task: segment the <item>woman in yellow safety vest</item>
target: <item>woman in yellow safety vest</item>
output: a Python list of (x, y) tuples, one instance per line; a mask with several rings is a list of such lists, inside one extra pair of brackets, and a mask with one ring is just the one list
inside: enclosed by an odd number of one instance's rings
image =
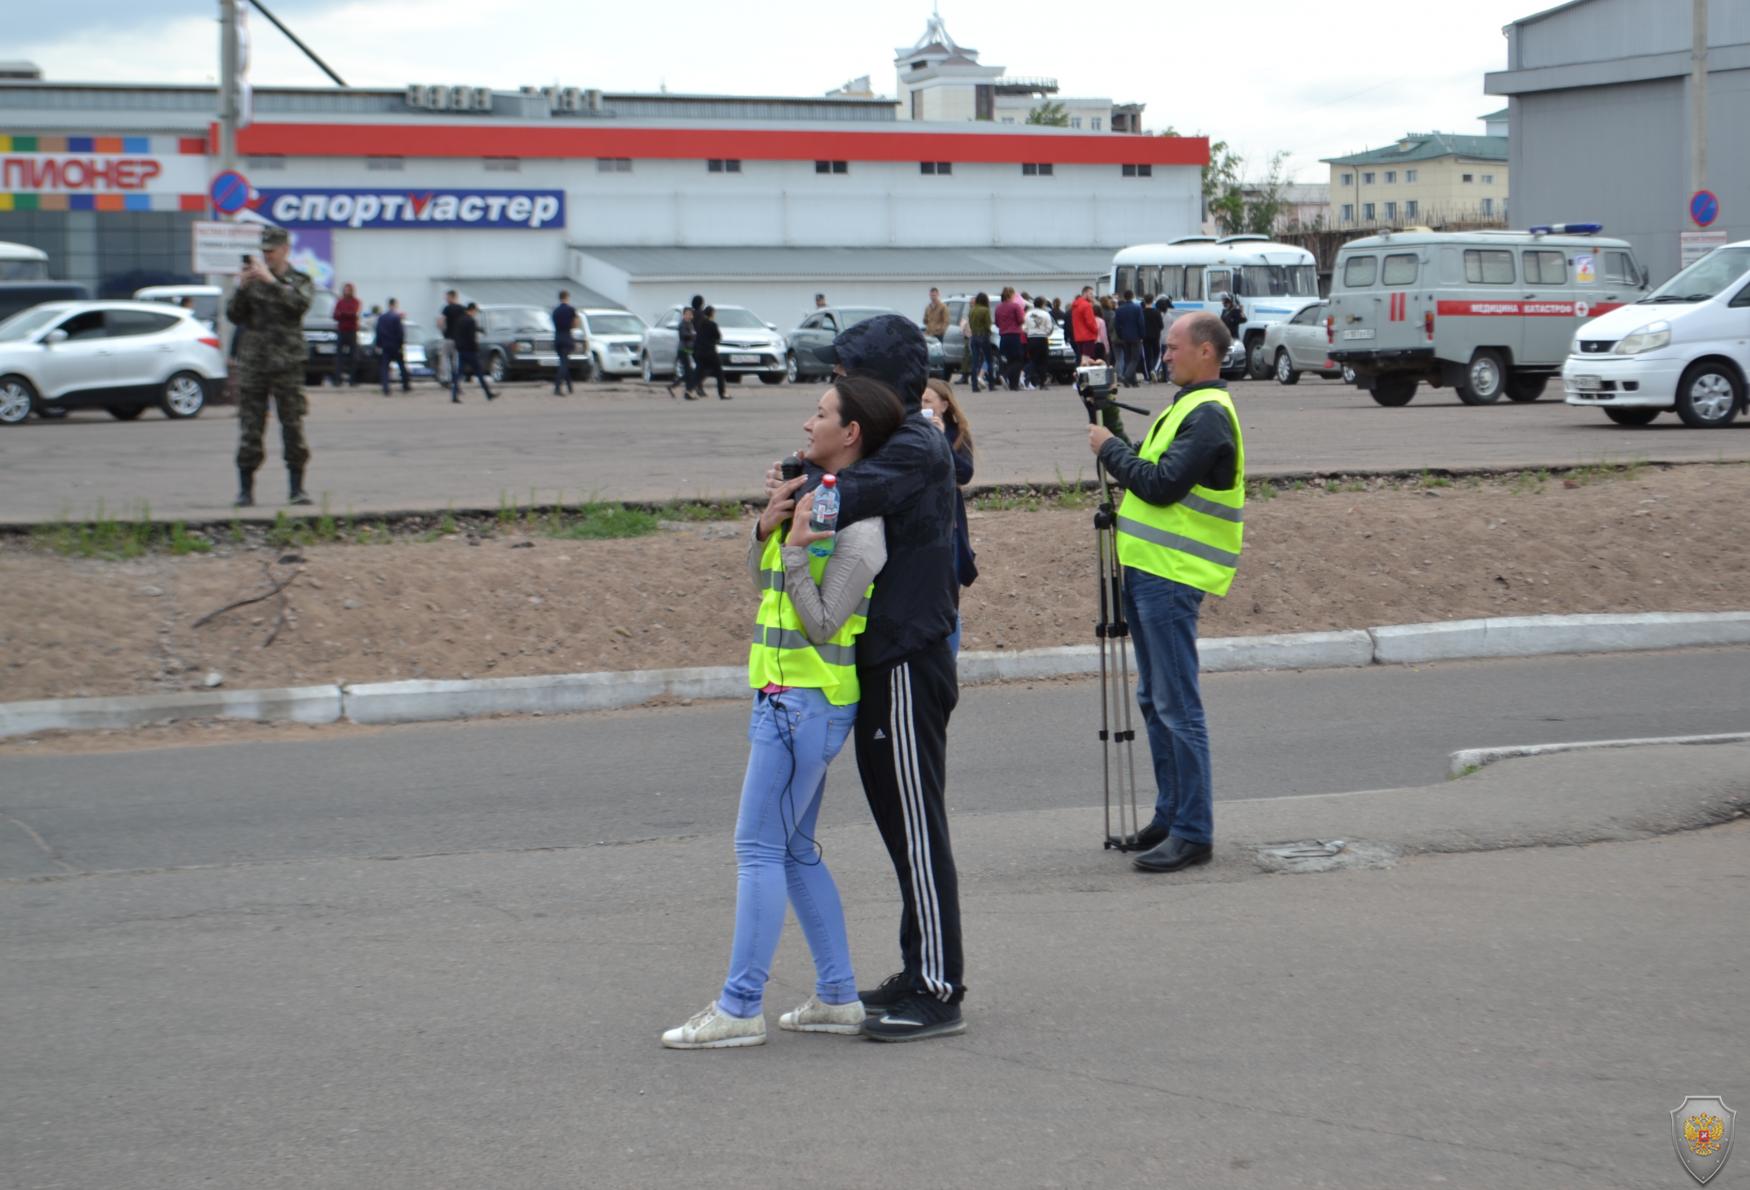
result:
[[(662, 1045), (679, 1049), (724, 1048), (764, 1044), (763, 992), (788, 905), (795, 909), (818, 972), (815, 993), (801, 1006), (780, 1016), (780, 1027), (796, 1031), (857, 1034), (865, 1014), (856, 988), (839, 894), (813, 837), (828, 768), (853, 728), (859, 695), (855, 663), (856, 640), (865, 624), (873, 581), (887, 560), (882, 520), (861, 520), (835, 533), (810, 530), (815, 493), (795, 498), (806, 477), (779, 486), (762, 512), (749, 545), (749, 565), (760, 600), (749, 661), (749, 682), (755, 693), (749, 736), (751, 746), (734, 837), (738, 868), (736, 923), (728, 974), (719, 997), (688, 1021), (662, 1034)], [(906, 417), (895, 391), (874, 379), (840, 377), (823, 394), (804, 427), (803, 459), (830, 475), (877, 451)]]

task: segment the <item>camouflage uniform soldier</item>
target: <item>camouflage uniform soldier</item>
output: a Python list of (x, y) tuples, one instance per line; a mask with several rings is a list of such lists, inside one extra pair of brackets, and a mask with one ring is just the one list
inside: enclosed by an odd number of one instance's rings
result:
[(236, 459), (240, 488), (235, 503), (238, 507), (252, 506), (254, 474), (264, 460), (263, 438), (271, 396), (282, 427), (283, 454), (289, 477), (289, 502), (298, 506), (312, 503), (302, 484), (309, 453), (302, 429), (307, 400), (302, 386), (307, 352), (301, 322), (313, 299), (315, 286), (309, 276), (289, 266), (289, 234), (280, 227), (264, 227), (262, 234), (262, 260), (250, 260), (240, 273), (238, 286), (227, 304), (227, 316), (233, 323), (247, 328), (237, 357), (240, 366), (239, 409), (240, 437)]

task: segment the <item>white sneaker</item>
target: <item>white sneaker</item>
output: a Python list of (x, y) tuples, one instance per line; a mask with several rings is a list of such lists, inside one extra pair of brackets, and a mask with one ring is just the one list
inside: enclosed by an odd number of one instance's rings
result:
[(745, 1018), (733, 1016), (724, 1011), (714, 1002), (683, 1024), (662, 1034), (661, 1042), (664, 1047), (678, 1049), (728, 1048), (761, 1045), (766, 1042), (766, 1028), (763, 1014)]
[(822, 1003), (817, 996), (812, 996), (798, 1008), (780, 1015), (779, 1024), (784, 1030), (850, 1035), (860, 1034), (866, 1012), (860, 1000), (841, 1005), (830, 1005)]

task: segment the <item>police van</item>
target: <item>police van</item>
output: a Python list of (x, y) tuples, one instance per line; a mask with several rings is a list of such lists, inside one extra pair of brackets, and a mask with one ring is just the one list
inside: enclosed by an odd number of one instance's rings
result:
[(1514, 231), (1434, 232), (1422, 229), (1368, 236), (1343, 245), (1336, 260), (1326, 324), (1331, 359), (1353, 367), (1358, 383), (1381, 405), (1400, 406), (1412, 400), (1419, 382), (1452, 386), (1465, 404), (1495, 403), (1503, 393), (1516, 402), (1536, 401), (1566, 361), (1576, 328), (1589, 319), (1644, 296), (1647, 274), (1625, 241), (1598, 237), (1600, 224), (1565, 224)]

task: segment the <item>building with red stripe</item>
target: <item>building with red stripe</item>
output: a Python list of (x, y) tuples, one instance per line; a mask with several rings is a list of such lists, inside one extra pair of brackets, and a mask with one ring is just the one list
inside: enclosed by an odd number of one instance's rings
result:
[[(369, 305), (395, 296), (424, 324), (449, 285), (481, 300), (548, 300), (561, 283), (591, 302), (625, 306), (645, 316), (700, 291), (788, 328), (820, 292), (843, 304), (895, 305), (915, 315), (931, 283), (947, 292), (1006, 284), (1063, 297), (1105, 271), (1116, 248), (1197, 232), (1207, 141), (999, 123), (900, 120), (893, 101), (862, 97), (714, 96), (412, 86), (405, 90), (256, 88), (253, 122), (238, 134), (239, 165), (256, 191), (255, 214), (294, 229), (300, 255), (325, 283), (354, 282)], [(0, 238), (44, 247), (59, 275), (105, 289), (137, 272), (188, 272), (186, 190), (169, 199), (154, 191), (141, 203), (0, 204)], [(85, 137), (110, 149), (138, 137), (215, 140), (212, 87), (74, 85), (28, 79), (0, 81), (0, 135)], [(206, 177), (220, 167), (209, 152)]]

